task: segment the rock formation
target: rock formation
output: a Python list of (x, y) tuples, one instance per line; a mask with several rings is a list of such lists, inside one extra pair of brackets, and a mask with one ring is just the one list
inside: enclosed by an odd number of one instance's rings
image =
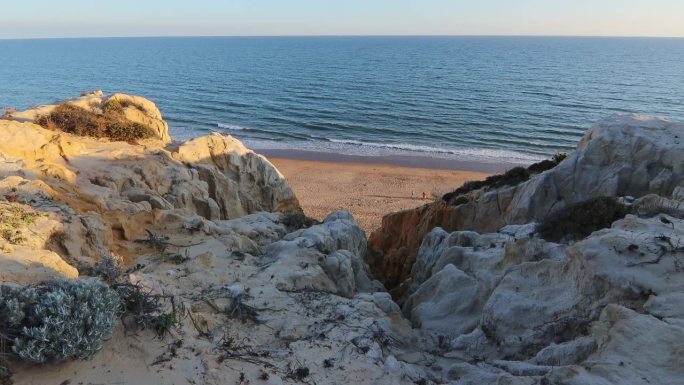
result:
[[(0, 278), (3, 284), (26, 285), (53, 279), (99, 276), (113, 287), (139, 288), (162, 307), (154, 328), (126, 314), (93, 360), (60, 362), (38, 366), (12, 362), (15, 384), (78, 383), (232, 384), (285, 383), (349, 384), (679, 384), (684, 376), (684, 219), (684, 165), (679, 137), (684, 128), (666, 121), (634, 116), (614, 117), (595, 126), (580, 143), (578, 150), (557, 166), (519, 185), (469, 192), (459, 203), (441, 202), (384, 218), (383, 229), (369, 240), (347, 211), (332, 212), (321, 224), (306, 220), (288, 183), (270, 163), (229, 136), (214, 134), (172, 145), (164, 135), (138, 143), (112, 142), (46, 130), (28, 121), (0, 120)], [(559, 208), (599, 195), (615, 196), (632, 208), (633, 213), (575, 243), (551, 243), (538, 236), (535, 223)], [(124, 106), (136, 106), (129, 119), (160, 119), (157, 110), (138, 97), (113, 95)], [(400, 306), (370, 273), (366, 261), (372, 262), (397, 289)], [(93, 94), (73, 102), (101, 109), (104, 94)], [(36, 111), (13, 114), (14, 118), (30, 119)]]
[[(92, 361), (57, 363), (37, 367), (13, 362), (15, 384), (127, 382), (168, 384), (187, 383), (218, 384), (262, 381), (266, 383), (309, 381), (320, 383), (411, 383), (426, 377), (422, 368), (397, 360), (390, 353), (399, 337), (411, 335), (411, 328), (380, 283), (369, 278), (363, 259), (367, 248), (365, 235), (348, 212), (333, 213), (322, 223), (306, 227), (296, 198), (281, 174), (264, 158), (250, 151), (232, 137), (214, 134), (171, 146), (161, 139), (130, 143), (101, 140), (47, 130), (28, 121), (0, 120), (0, 217), (13, 227), (0, 235), (0, 275), (3, 284), (32, 284), (52, 279), (100, 275), (119, 284), (135, 285), (151, 295), (174, 300), (161, 304), (177, 319), (160, 330), (139, 330), (125, 318)], [(25, 119), (31, 113), (16, 113)], [(141, 103), (137, 97), (126, 98)]]
[[(114, 101), (118, 102), (126, 119), (149, 126), (156, 134), (156, 139), (160, 140), (165, 143), (171, 142), (171, 138), (168, 131), (168, 124), (163, 119), (160, 111), (152, 101), (140, 96), (135, 96), (118, 93), (107, 96), (100, 90), (90, 93), (84, 93), (81, 97), (66, 101), (67, 104), (82, 108), (91, 111), (101, 113), (109, 101)], [(28, 110), (10, 113), (9, 117), (15, 120), (34, 122), (42, 115), (47, 115), (56, 108), (59, 104), (46, 104)]]
[(521, 224), (540, 221), (550, 213), (567, 205), (599, 196), (619, 196), (640, 197), (650, 194), (668, 198), (675, 188), (684, 184), (684, 125), (660, 119), (639, 115), (615, 115), (594, 125), (580, 141), (576, 150), (554, 168), (517, 185), (492, 190), (480, 189), (466, 194), (453, 202), (440, 201), (418, 208), (388, 215), (384, 218), (382, 228), (370, 235), (369, 242), (373, 257), (368, 261), (377, 271), (381, 271), (387, 287), (396, 287), (408, 277), (422, 240), (429, 231), (438, 226), (450, 231), (465, 230), (492, 232), (508, 224)]

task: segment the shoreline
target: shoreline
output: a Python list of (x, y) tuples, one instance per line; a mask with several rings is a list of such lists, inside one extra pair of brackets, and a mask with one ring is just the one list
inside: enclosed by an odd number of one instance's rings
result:
[[(270, 155), (266, 157), (284, 176), (295, 193), (306, 215), (322, 221), (331, 212), (343, 209), (350, 211), (367, 235), (381, 226), (383, 216), (390, 213), (410, 209), (441, 199), (442, 195), (455, 189), (467, 181), (484, 179), (493, 173), (461, 169), (448, 169), (398, 165), (377, 162), (362, 162), (366, 157), (344, 156), (344, 160), (338, 160), (337, 156), (329, 157), (337, 160), (295, 159)], [(304, 154), (313, 157), (319, 154)], [(426, 199), (422, 198), (422, 193), (426, 193)], [(303, 155), (289, 153), (285, 155)]]
[(501, 162), (485, 162), (474, 160), (467, 160), (449, 159), (419, 155), (380, 155), (376, 156), (354, 155), (327, 152), (292, 149), (252, 148), (253, 151), (268, 158), (323, 162), (394, 166), (408, 168), (435, 170), (464, 171), (492, 174), (504, 172), (511, 168), (518, 166), (528, 166), (529, 164), (522, 162), (515, 163)]

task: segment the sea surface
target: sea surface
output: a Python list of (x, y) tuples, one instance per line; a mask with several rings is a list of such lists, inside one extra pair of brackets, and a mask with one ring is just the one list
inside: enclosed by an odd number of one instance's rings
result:
[(572, 149), (580, 137), (595, 121), (615, 113), (644, 113), (684, 121), (684, 39), (516, 37), (227, 37), (223, 38), (135, 38), (0, 40), (0, 107), (26, 108), (79, 95), (82, 91), (100, 89), (142, 95), (156, 101), (169, 123), (173, 138), (184, 139), (213, 131), (229, 132), (256, 149), (304, 150), (363, 156), (414, 156), (502, 163), (525, 163)]

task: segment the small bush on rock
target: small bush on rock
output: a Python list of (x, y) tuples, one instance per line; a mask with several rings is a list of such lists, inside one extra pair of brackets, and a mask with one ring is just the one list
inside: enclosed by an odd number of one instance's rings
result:
[(0, 287), (0, 327), (2, 342), (11, 349), (16, 358), (33, 363), (41, 363), (71, 359), (88, 359), (101, 349), (103, 339), (110, 335), (116, 322), (119, 309), (119, 298), (116, 293), (98, 280), (68, 280), (49, 282), (21, 287), (4, 285)]
[(601, 229), (610, 227), (613, 222), (626, 216), (629, 212), (629, 208), (612, 197), (596, 197), (576, 204), (570, 205), (551, 214), (540, 223), (537, 228), (538, 233), (546, 240), (555, 242), (564, 241), (579, 240), (585, 238), (593, 232)]
[(154, 132), (147, 126), (136, 122), (124, 121), (114, 121), (107, 124), (107, 136), (113, 140), (126, 141), (149, 138), (154, 136)]
[(454, 198), (472, 191), (484, 188), (488, 189), (504, 187), (505, 186), (514, 186), (528, 180), (530, 176), (530, 172), (525, 167), (516, 167), (507, 171), (503, 174), (494, 175), (486, 178), (484, 181), (470, 181), (465, 183), (460, 187), (452, 192), (444, 195), (442, 199), (447, 203), (451, 203)]
[(528, 167), (528, 171), (532, 172), (530, 173), (538, 174), (551, 169), (555, 167), (558, 163), (556, 161), (549, 159), (547, 159), (533, 164)]
[(485, 190), (498, 188), (506, 186), (514, 186), (526, 181), (533, 175), (538, 174), (551, 169), (567, 158), (568, 154), (564, 153), (557, 153), (550, 159), (543, 160), (526, 167), (516, 167), (507, 171), (503, 174), (494, 175), (487, 178), (485, 180), (465, 182), (463, 185), (452, 192), (445, 194), (442, 198), (444, 202), (453, 205), (458, 205), (468, 202), (462, 199), (456, 199), (469, 192), (481, 189)]
[(293, 231), (304, 228), (307, 228), (320, 223), (316, 220), (312, 218), (306, 216), (302, 211), (296, 210), (289, 210), (284, 213), (280, 222), (287, 227), (288, 231)]
[(124, 113), (124, 109), (123, 105), (117, 100), (115, 99), (111, 99), (106, 102), (106, 103), (103, 108), (103, 112), (106, 114), (113, 115), (121, 115)]
[(115, 101), (109, 101), (104, 108), (104, 114), (99, 114), (74, 105), (66, 104), (61, 104), (48, 114), (37, 118), (36, 123), (48, 129), (62, 131), (81, 136), (88, 136), (98, 138), (107, 138), (118, 141), (129, 141), (154, 137), (156, 133), (148, 126), (128, 120), (122, 115), (123, 110), (121, 104)]
[(38, 116), (36, 123), (48, 129), (62, 131), (81, 136), (106, 137), (106, 127), (101, 120), (99, 115), (95, 113), (79, 107), (67, 104), (63, 104), (56, 107), (53, 111), (46, 115)]
[(93, 272), (95, 275), (101, 278), (106, 282), (111, 284), (116, 282), (122, 272), (121, 266), (123, 261), (121, 257), (110, 252), (109, 252), (102, 255), (100, 260), (94, 265)]
[(567, 153), (556, 153), (552, 158), (553, 161), (557, 163), (557, 164), (561, 162), (569, 156)]

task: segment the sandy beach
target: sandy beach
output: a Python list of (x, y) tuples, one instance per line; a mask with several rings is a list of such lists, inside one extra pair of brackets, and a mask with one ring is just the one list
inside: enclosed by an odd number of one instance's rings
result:
[[(422, 205), (461, 185), (465, 181), (486, 178), (490, 173), (478, 171), (456, 170), (410, 167), (378, 163), (366, 163), (343, 161), (299, 160), (274, 157), (267, 158), (283, 173), (294, 190), (307, 215), (320, 220), (333, 211), (345, 208), (352, 213), (367, 235), (380, 226), (383, 215), (393, 212)], [(426, 198), (421, 199), (424, 191)]]

